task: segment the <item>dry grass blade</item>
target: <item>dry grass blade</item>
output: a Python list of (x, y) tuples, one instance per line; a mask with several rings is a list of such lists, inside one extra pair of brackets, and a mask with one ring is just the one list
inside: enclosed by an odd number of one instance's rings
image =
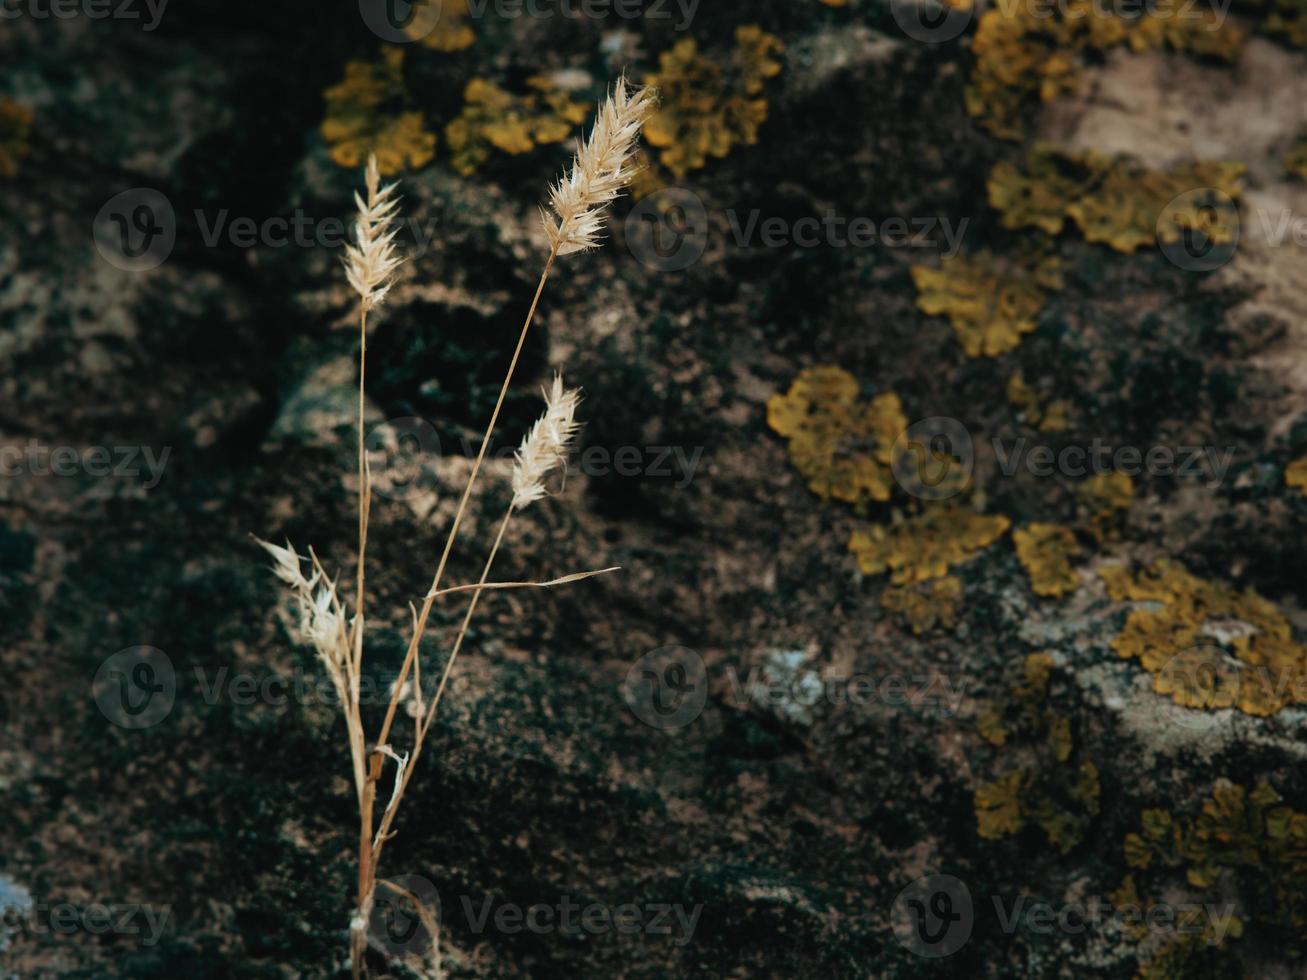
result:
[(443, 589), (430, 594), (432, 598), (467, 592), (478, 592), (529, 588), (544, 589), (572, 583), (621, 570), (621, 566), (612, 566), (607, 568), (571, 574), (542, 582), (529, 582), (477, 583)]

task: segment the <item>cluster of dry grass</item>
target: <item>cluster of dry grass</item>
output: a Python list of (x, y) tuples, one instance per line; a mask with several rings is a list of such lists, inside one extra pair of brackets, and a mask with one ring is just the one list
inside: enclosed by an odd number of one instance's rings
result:
[[(441, 589), (443, 577), (549, 275), (557, 258), (594, 248), (601, 243), (607, 209), (635, 175), (635, 150), (640, 130), (655, 105), (651, 91), (629, 88), (623, 78), (601, 105), (589, 138), (579, 144), (572, 167), (549, 191), (549, 209), (541, 212), (550, 247), (549, 254), (430, 584), (414, 614), (410, 640), (380, 728), (371, 739), (366, 730), (359, 699), (365, 654), (366, 557), (371, 496), (364, 432), (366, 357), (369, 314), (384, 300), (404, 262), (395, 245), (399, 207), (396, 184), (382, 185), (375, 158), (368, 161), (364, 195), (356, 195), (355, 243), (348, 248), (345, 265), (349, 284), (359, 294), (358, 548), (352, 611), (314, 551), (303, 557), (291, 546), (263, 545), (272, 556), (274, 572), (288, 588), (299, 610), (297, 637), (316, 651), (341, 700), (360, 815), (357, 902), (349, 929), (353, 976), (364, 977), (368, 927), (378, 886), (377, 869), (386, 843), (395, 835), (394, 822), (481, 596), (485, 590), (557, 586), (616, 569), (580, 573), (546, 582), (489, 582), (489, 576), (514, 513), (546, 496), (545, 478), (564, 462), (578, 425), (575, 416), (581, 395), (557, 377), (545, 392), (545, 410), (517, 450), (512, 478), (512, 496), (476, 584)], [(419, 652), (435, 600), (453, 594), (470, 593), (467, 609), (431, 691), (424, 690)], [(405, 752), (392, 743), (398, 705), (408, 695), (416, 706), (414, 728)], [(378, 814), (378, 796), (388, 759), (393, 769), (390, 791)], [(429, 935), (438, 935), (438, 922), (426, 922)]]

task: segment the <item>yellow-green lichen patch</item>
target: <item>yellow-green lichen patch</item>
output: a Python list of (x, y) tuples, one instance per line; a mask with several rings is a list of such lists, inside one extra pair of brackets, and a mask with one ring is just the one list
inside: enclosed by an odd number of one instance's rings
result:
[(326, 116), (320, 129), (332, 159), (338, 165), (353, 169), (362, 165), (375, 153), (380, 173), (392, 176), (407, 167), (420, 168), (434, 159), (437, 138), (426, 130), (422, 112), (404, 110), (407, 94), (403, 77), (404, 49), (386, 47), (377, 61), (350, 61), (346, 66), (343, 80), (325, 91)]
[(890, 586), (882, 592), (880, 603), (883, 608), (905, 618), (914, 634), (919, 635), (936, 628), (952, 628), (956, 621), (957, 610), (962, 594), (962, 582), (954, 576), (945, 576), (920, 585)]
[(1069, 424), (1070, 404), (1062, 399), (1045, 398), (1028, 383), (1021, 371), (1010, 376), (1006, 389), (1007, 403), (1018, 409), (1024, 421), (1037, 428), (1040, 432), (1053, 433), (1065, 431)]
[(791, 461), (808, 482), (808, 488), (822, 498), (854, 503), (865, 500), (888, 501), (893, 483), (892, 465), (894, 444), (908, 423), (897, 395), (881, 394), (867, 402), (861, 399), (857, 380), (841, 367), (825, 366), (806, 369), (797, 376), (787, 393), (772, 395), (767, 404), (768, 425), (787, 440)]
[(959, 256), (945, 262), (939, 268), (913, 266), (911, 272), (917, 291), (917, 305), (925, 313), (947, 317), (968, 357), (997, 356), (1018, 347), (1023, 335), (1034, 330), (1049, 291), (1061, 288), (1058, 262), (1054, 259), (1045, 259), (1031, 266), (1000, 258), (987, 251), (971, 256)]
[(12, 178), (18, 175), (21, 162), (28, 154), (29, 150), (28, 144), (33, 117), (32, 110), (9, 99), (0, 99), (0, 177)]
[(1052, 658), (1047, 653), (1031, 653), (1024, 659), (1022, 680), (1012, 686), (1004, 699), (985, 703), (977, 714), (977, 727), (982, 736), (994, 746), (1005, 745), (1009, 735), (1018, 730), (1030, 731), (1048, 727), (1046, 702), (1053, 664)]
[(1081, 528), (1100, 542), (1117, 536), (1133, 502), (1135, 489), (1132, 478), (1127, 474), (1116, 472), (1096, 473), (1076, 486), (1076, 497), (1081, 509)]
[(1020, 802), (1025, 774), (1023, 770), (1014, 770), (989, 783), (984, 784), (977, 788), (974, 795), (974, 804), (979, 835), (983, 838), (993, 840), (1015, 835), (1021, 828), (1023, 821)]
[(1303, 457), (1290, 463), (1286, 468), (1284, 474), (1285, 483), (1287, 487), (1298, 490), (1302, 494), (1307, 496), (1307, 457)]
[(889, 526), (875, 525), (852, 532), (848, 546), (863, 573), (872, 575), (889, 572), (895, 586), (919, 583), (945, 576), (952, 567), (968, 561), (999, 539), (1009, 529), (1010, 521), (1005, 516), (981, 514), (964, 506), (952, 504), (929, 505), (919, 513)]
[(1166, 48), (1233, 63), (1243, 45), (1243, 31), (1212, 10), (1185, 7), (1185, 0), (1164, 0), (1132, 15), (1091, 0), (1070, 0), (1053, 8), (1027, 3), (999, 3), (981, 15), (972, 42), (974, 64), (965, 92), (967, 112), (995, 137), (1017, 140), (1024, 136), (1032, 102), (1052, 100), (1077, 88), (1080, 65), (1086, 54), (1124, 46), (1136, 51)]
[(1079, 577), (1072, 566), (1072, 560), (1082, 554), (1073, 532), (1069, 528), (1047, 523), (1033, 523), (1013, 532), (1013, 540), (1018, 558), (1030, 579), (1032, 591), (1038, 596), (1059, 597), (1075, 589), (1079, 582)]
[(1254, 0), (1253, 6), (1262, 10), (1266, 14), (1260, 26), (1269, 34), (1296, 48), (1307, 48), (1307, 5), (1300, 0)]
[(1307, 137), (1300, 137), (1283, 159), (1283, 167), (1286, 173), (1300, 181), (1307, 182)]
[[(1224, 904), (1243, 892), (1241, 915), (1233, 915), (1236, 905), (1224, 905), (1228, 921), (1208, 924), (1222, 927), (1195, 933), (1216, 948), (1243, 934), (1245, 919), (1261, 924), (1267, 934), (1287, 943), (1291, 956), (1301, 956), (1307, 940), (1307, 814), (1285, 805), (1279, 793), (1264, 779), (1250, 788), (1223, 781), (1216, 784), (1193, 817), (1154, 807), (1142, 811), (1138, 829), (1125, 835), (1122, 854), (1131, 870), (1118, 894), (1136, 899), (1139, 906), (1146, 908), (1137, 879), (1174, 895), (1173, 879), (1182, 874), (1186, 886), (1209, 893), (1202, 901), (1219, 896)], [(1174, 975), (1158, 971), (1189, 954), (1168, 944), (1140, 970), (1139, 976), (1158, 977)]]
[(1154, 690), (1188, 709), (1236, 708), (1253, 716), (1271, 716), (1289, 704), (1307, 701), (1307, 648), (1293, 641), (1290, 622), (1275, 605), (1249, 589), (1242, 592), (1196, 577), (1174, 562), (1161, 560), (1135, 573), (1125, 566), (1108, 566), (1099, 572), (1112, 599), (1140, 604), (1130, 611), (1124, 627), (1110, 644), (1121, 658), (1137, 658), (1152, 677)]
[(1044, 147), (1033, 149), (1023, 168), (1004, 160), (993, 168), (987, 186), (990, 204), (1002, 214), (1001, 223), (1008, 228), (1036, 227), (1049, 234), (1058, 234), (1068, 221), (1076, 225), (1088, 241), (1105, 244), (1125, 254), (1147, 246), (1176, 243), (1185, 233), (1200, 232), (1216, 245), (1232, 242), (1238, 230), (1238, 214), (1230, 204), (1241, 194), (1244, 165), (1233, 162), (1203, 162), (1180, 166), (1168, 171), (1150, 171), (1128, 160), (1094, 153), (1073, 154)]
[(471, 16), (468, 0), (442, 0), (434, 7), (435, 19), (432, 23), (427, 15), (420, 14), (411, 18), (405, 32), (426, 47), (445, 53), (450, 53), (466, 49), (475, 43), (477, 37), (468, 22)]
[(983, 705), (977, 715), (977, 730), (990, 744), (1007, 749), (1002, 757), (1021, 756), (1026, 763), (976, 787), (973, 798), (979, 836), (992, 841), (1013, 836), (1029, 823), (1041, 828), (1050, 843), (1064, 854), (1081, 842), (1099, 811), (1100, 784), (1097, 767), (1088, 759), (1073, 763), (1074, 745), (1070, 717), (1047, 704), (1053, 660), (1046, 654), (1038, 653), (1026, 657), (1022, 677), (1002, 699)]
[(493, 150), (513, 155), (526, 153), (543, 144), (564, 142), (573, 134), (574, 128), (588, 116), (588, 105), (573, 100), (569, 94), (553, 87), (546, 77), (537, 76), (528, 80), (529, 91), (522, 95), (513, 94), (484, 79), (473, 79), (466, 86), (462, 113), (447, 125), (445, 135), (454, 169), (468, 177), (488, 160)]
[(660, 56), (659, 69), (646, 80), (659, 91), (661, 105), (643, 128), (647, 143), (660, 151), (660, 163), (678, 179), (706, 165), (710, 157), (725, 158), (736, 145), (755, 145), (760, 127), (768, 116), (768, 104), (763, 95), (766, 81), (780, 73), (782, 64), (777, 58), (784, 48), (782, 41), (753, 24), (737, 27), (733, 52), (723, 64), (702, 54), (695, 39), (686, 37)]

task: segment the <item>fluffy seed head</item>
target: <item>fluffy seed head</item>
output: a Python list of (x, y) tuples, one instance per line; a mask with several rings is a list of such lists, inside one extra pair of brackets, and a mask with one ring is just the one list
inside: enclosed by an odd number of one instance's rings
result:
[(349, 283), (360, 296), (363, 308), (366, 312), (381, 303), (392, 285), (395, 273), (403, 259), (395, 253), (394, 238), (399, 230), (394, 226), (399, 200), (394, 194), (397, 183), (381, 186), (375, 156), (370, 155), (365, 178), (367, 200), (356, 192), (355, 197), (358, 213), (355, 222), (356, 244), (346, 244), (345, 268)]
[(273, 570), (278, 579), (291, 588), (297, 591), (310, 588), (310, 584), (302, 575), (302, 563), (304, 559), (295, 552), (288, 540), (285, 548), (260, 539), (255, 540), (270, 554), (273, 560)]
[(595, 248), (601, 243), (606, 208), (630, 182), (637, 172), (632, 162), (641, 128), (653, 110), (656, 100), (654, 92), (647, 88), (630, 90), (623, 76), (600, 107), (589, 139), (579, 144), (571, 170), (551, 188), (549, 198), (550, 212), (542, 209), (542, 221), (558, 256)]
[(525, 438), (516, 454), (512, 484), (514, 492), (513, 507), (521, 507), (546, 495), (544, 480), (549, 472), (564, 463), (573, 437), (580, 424), (573, 419), (580, 400), (580, 389), (564, 389), (561, 375), (556, 375), (551, 387), (543, 392), (547, 408)]
[(348, 645), (343, 622), (344, 614), (337, 596), (335, 583), (326, 578), (315, 561), (312, 575), (307, 578), (303, 575), (302, 564), (304, 560), (288, 542), (285, 548), (261, 540), (255, 539), (272, 556), (274, 573), (289, 589), (298, 609), (297, 639), (313, 647), (324, 664), (333, 683), (340, 689), (345, 682), (344, 666), (348, 660)]

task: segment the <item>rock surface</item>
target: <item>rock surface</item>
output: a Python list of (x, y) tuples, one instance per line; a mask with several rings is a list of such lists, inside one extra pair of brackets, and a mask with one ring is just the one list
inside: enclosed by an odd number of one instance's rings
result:
[[(1243, 243), (1225, 270), (1194, 276), (1150, 248), (1124, 257), (1069, 233), (1052, 240), (1065, 280), (1014, 352), (969, 360), (946, 321), (919, 311), (909, 266), (939, 261), (935, 248), (770, 247), (737, 238), (748, 217), (947, 218), (974, 252), (1010, 241), (986, 201), (986, 176), (1020, 149), (986, 137), (965, 113), (969, 37), (933, 46), (902, 35), (887, 4), (764, 0), (699, 9), (688, 36), (720, 49), (746, 18), (787, 42), (761, 137), (682, 182), (706, 205), (704, 257), (678, 272), (652, 269), (624, 202), (604, 250), (563, 261), (549, 285), (451, 573), (473, 581), (507, 497), (508, 455), (538, 411), (537, 388), (556, 366), (586, 389), (584, 450), (557, 493), (517, 521), (496, 574), (522, 580), (620, 564), (622, 572), (542, 594), (509, 591), (485, 601), (384, 860), (383, 876), (439, 893), (443, 975), (492, 978), (1133, 977), (1175, 934), (1136, 935), (1110, 916), (1079, 928), (1055, 916), (1116, 892), (1132, 873), (1149, 907), (1231, 902), (1243, 935), (1149, 976), (1298, 977), (1304, 877), (1281, 891), (1269, 858), (1230, 864), (1201, 888), (1183, 865), (1131, 868), (1122, 845), (1150, 808), (1193, 822), (1217, 788), (1268, 781), (1293, 811), (1307, 811), (1307, 711), (1292, 705), (1268, 717), (1180, 708), (1111, 645), (1132, 608), (1108, 595), (1101, 568), (1168, 555), (1204, 579), (1258, 590), (1302, 633), (1307, 501), (1281, 475), (1306, 450), (1302, 248), (1268, 243), (1257, 211), (1304, 213), (1304, 191), (1273, 164), (1302, 126), (1304, 55), (1257, 37), (1233, 70), (1160, 53), (1113, 55), (1033, 120), (1036, 135), (1066, 148), (1130, 153), (1148, 165), (1231, 156), (1250, 164)], [(0, 433), (23, 457), (0, 489), (0, 885), (12, 875), (37, 904), (0, 925), (0, 965), (18, 977), (283, 978), (345, 975), (357, 819), (342, 725), (310, 653), (289, 640), (284, 599), (251, 535), (310, 546), (347, 581), (355, 547), (354, 315), (336, 247), (205, 242), (217, 218), (346, 217), (359, 174), (334, 166), (319, 133), (323, 91), (378, 46), (353, 4), (178, 3), (152, 32), (125, 20), (15, 18), (0, 35), (7, 70), (0, 92), (36, 112), (19, 178), (0, 181)], [(434, 234), (413, 258), (369, 339), (369, 411), (375, 423), (422, 420), (419, 470), (381, 473), (369, 543), (371, 728), (407, 643), (408, 603), (423, 594), (543, 259), (537, 200), (568, 159), (566, 146), (494, 158), (471, 178), (448, 168), (442, 135), (434, 164), (403, 176), (404, 213)], [(956, 617), (917, 634), (882, 606), (886, 576), (862, 574), (846, 546), (854, 528), (892, 524), (916, 505), (907, 497), (853, 507), (815, 497), (767, 423), (766, 401), (808, 366), (842, 365), (870, 395), (898, 392), (911, 418), (950, 417), (973, 433), (983, 506), (1020, 524), (1079, 520), (1074, 481), (1004, 473), (992, 440), (1233, 449), (1220, 480), (1137, 478), (1133, 501), (1060, 599), (1037, 597), (1007, 537), (961, 565)], [(597, 97), (617, 49), (642, 76), (681, 35), (656, 20), (620, 36), (607, 20), (486, 17), (472, 49), (447, 55), (410, 45), (409, 88), (433, 120), (452, 119), (470, 77), (518, 81), (545, 68), (582, 71)], [(140, 186), (163, 192), (176, 215), (177, 243), (157, 269), (125, 272), (98, 253), (90, 231), (107, 200)], [(144, 646), (162, 651), (173, 686), (165, 715), (142, 728), (115, 711), (112, 657)], [(977, 792), (1020, 767), (1053, 809), (998, 837), (982, 835)], [(1051, 437), (1026, 424), (1004, 395), (1017, 371), (1072, 404), (1073, 429)], [(163, 925), (97, 929), (95, 907), (151, 909)], [(426, 662), (438, 664), (463, 607), (438, 604)], [(942, 916), (948, 956), (913, 932), (912, 900)], [(1034, 717), (1023, 671), (1038, 653), (1050, 658)], [(35, 461), (28, 448), (74, 450), (68, 476)], [(993, 704), (1011, 707), (1005, 745), (982, 733)], [(540, 929), (516, 926), (513, 908), (551, 907)], [(413, 966), (375, 952), (375, 974), (408, 977)], [(566, 907), (599, 907), (588, 927), (559, 925)], [(1078, 828), (1063, 848), (1044, 825), (1065, 818)], [(1046, 903), (1061, 926), (1009, 914)], [(1092, 804), (1077, 782), (1087, 762), (1098, 772)], [(948, 905), (918, 882), (947, 874)], [(69, 929), (50, 928), (53, 908), (72, 909)]]

